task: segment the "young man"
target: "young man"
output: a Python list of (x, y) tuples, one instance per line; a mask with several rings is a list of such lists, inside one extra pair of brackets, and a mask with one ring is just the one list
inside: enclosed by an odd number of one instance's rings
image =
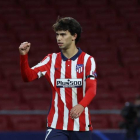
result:
[(47, 128), (48, 128), (45, 140), (91, 140), (91, 132), (92, 128), (90, 116), (89, 111), (87, 107), (92, 100), (96, 93), (96, 81), (95, 62), (93, 57), (87, 54), (80, 49), (76, 47), (76, 43), (79, 41), (81, 33), (81, 27), (79, 23), (74, 19), (69, 17), (59, 18), (53, 26), (53, 28), (56, 33), (56, 39), (58, 45), (62, 52), (56, 53), (48, 54), (43, 60), (34, 67), (30, 68), (28, 64), (28, 53), (30, 49), (30, 43), (26, 42), (22, 43), (19, 48), (20, 56), (20, 61), (21, 71), (22, 77), (25, 82), (28, 82), (41, 77), (44, 76), (46, 77), (50, 84), (52, 89), (52, 98), (51, 107), (47, 117)]

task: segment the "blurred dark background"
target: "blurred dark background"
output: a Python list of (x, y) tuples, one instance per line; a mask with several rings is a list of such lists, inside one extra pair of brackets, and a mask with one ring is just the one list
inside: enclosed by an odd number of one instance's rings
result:
[[(83, 30), (80, 42), (76, 46), (81, 48), (81, 49), (94, 57), (96, 62), (98, 78), (97, 95), (90, 105), (91, 111), (95, 110), (100, 113), (92, 113), (93, 129), (119, 129), (118, 123), (122, 120), (122, 118), (119, 113), (101, 113), (101, 110), (119, 111), (123, 107), (126, 101), (133, 102), (136, 96), (140, 94), (140, 0), (68, 0), (70, 1), (62, 0), (0, 0), (0, 114), (0, 131), (31, 131), (46, 130), (46, 115), (49, 107), (51, 96), (51, 92), (50, 87), (45, 77), (30, 83), (24, 83), (21, 78), (19, 62), (19, 53), (18, 48), (21, 43), (27, 41), (31, 43), (31, 49), (29, 53), (29, 61), (30, 67), (34, 66), (40, 61), (49, 53), (60, 51), (56, 43), (55, 34), (51, 27), (56, 21), (58, 16), (63, 17), (74, 17), (81, 25)], [(28, 110), (33, 111), (38, 110), (42, 111), (46, 110), (46, 114), (40, 114), (32, 115), (29, 113), (22, 115), (9, 114), (9, 112), (3, 114), (3, 111), (25, 111)]]

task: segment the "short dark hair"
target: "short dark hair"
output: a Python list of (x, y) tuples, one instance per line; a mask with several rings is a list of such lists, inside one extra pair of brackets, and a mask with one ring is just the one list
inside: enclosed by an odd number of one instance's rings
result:
[(77, 35), (77, 37), (75, 41), (76, 44), (79, 40), (81, 35), (82, 29), (82, 28), (78, 21), (77, 22), (74, 18), (68, 17), (60, 18), (59, 16), (55, 24), (52, 26), (54, 31), (57, 32), (55, 31), (59, 31), (64, 30), (64, 31), (68, 30), (71, 34), (72, 35), (74, 35), (76, 32)]

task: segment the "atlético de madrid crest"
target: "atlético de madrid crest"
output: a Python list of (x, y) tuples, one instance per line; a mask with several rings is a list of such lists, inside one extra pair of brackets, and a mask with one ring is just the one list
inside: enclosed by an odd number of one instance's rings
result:
[(84, 69), (83, 64), (77, 64), (76, 67), (76, 71), (79, 73), (83, 72), (83, 67)]

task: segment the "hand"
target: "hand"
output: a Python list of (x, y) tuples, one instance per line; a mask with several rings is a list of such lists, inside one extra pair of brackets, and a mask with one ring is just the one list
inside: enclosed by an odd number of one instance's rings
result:
[(27, 42), (25, 42), (21, 43), (21, 45), (19, 47), (19, 51), (21, 55), (25, 55), (29, 52), (30, 48), (30, 46), (31, 44)]
[(71, 109), (70, 114), (70, 116), (72, 119), (76, 119), (77, 118), (81, 115), (84, 110), (84, 107), (81, 105), (79, 104), (75, 106)]

